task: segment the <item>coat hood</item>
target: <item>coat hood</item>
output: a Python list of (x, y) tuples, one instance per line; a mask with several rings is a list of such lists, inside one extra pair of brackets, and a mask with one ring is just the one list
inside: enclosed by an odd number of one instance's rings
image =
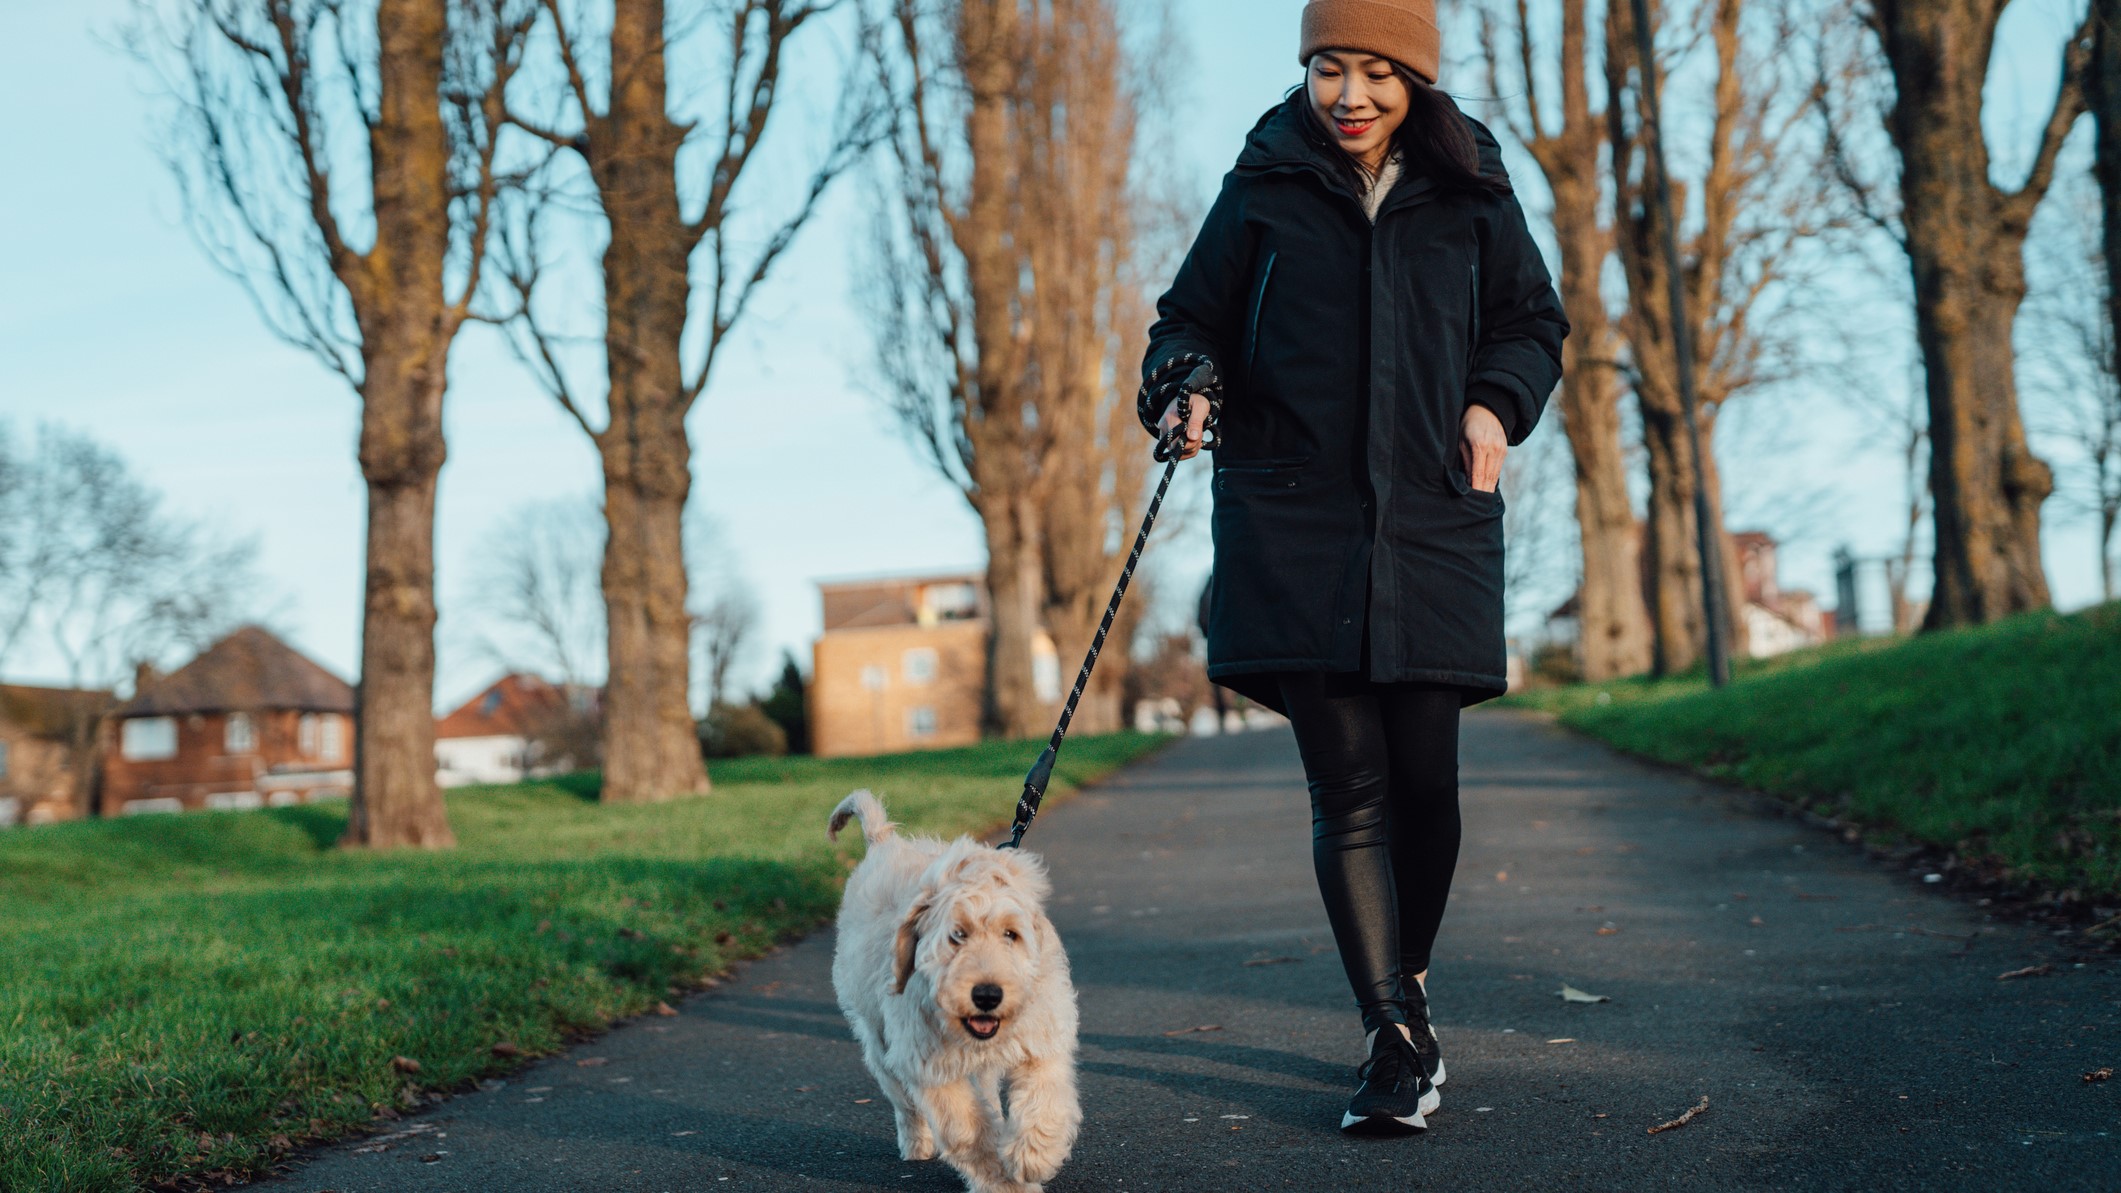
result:
[[(1261, 172), (1292, 169), (1313, 171), (1342, 192), (1349, 191), (1345, 176), (1331, 156), (1338, 151), (1307, 136), (1304, 123), (1308, 118), (1301, 106), (1307, 100), (1300, 87), (1262, 115), (1248, 134), (1235, 166), (1239, 172)], [(1491, 132), (1480, 122), (1460, 113), (1474, 135), (1481, 173), (1508, 181), (1499, 144)], [(1402, 184), (1417, 179), (1434, 184), (1426, 175), (1409, 174)]]

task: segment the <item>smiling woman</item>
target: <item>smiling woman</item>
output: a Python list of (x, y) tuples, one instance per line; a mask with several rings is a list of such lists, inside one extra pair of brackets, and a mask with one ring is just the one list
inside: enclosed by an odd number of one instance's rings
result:
[[(1458, 709), (1504, 691), (1502, 501), (1498, 488), (1504, 453), (1531, 432), (1558, 377), (1566, 320), (1489, 133), (1434, 86), (1439, 54), (1432, 0), (1313, 0), (1304, 13), (1300, 56), (1306, 80), (1259, 120), (1158, 311), (1144, 368), (1153, 377), (1184, 357), (1212, 361), (1225, 385), (1214, 484), (1214, 567), (1205, 616), (1210, 678), (1291, 716), (1311, 787), (1314, 858), (1324, 902), (1373, 1050), (1341, 1125), (1351, 1131), (1422, 1130), (1445, 1072), (1428, 1020), (1424, 981), (1459, 845), (1456, 775)], [(1176, 403), (1140, 412), (1151, 432), (1177, 427)], [(1187, 429), (1187, 448), (1199, 449), (1202, 411)]]

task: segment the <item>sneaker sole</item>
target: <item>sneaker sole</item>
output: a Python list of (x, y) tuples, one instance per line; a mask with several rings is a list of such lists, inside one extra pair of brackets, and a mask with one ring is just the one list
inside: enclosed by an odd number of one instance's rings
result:
[(1439, 1087), (1445, 1083), (1446, 1075), (1445, 1065), (1439, 1056), (1436, 1072), (1431, 1079), (1431, 1086)]
[(1345, 1133), (1356, 1135), (1404, 1135), (1424, 1132), (1426, 1128), (1425, 1117), (1440, 1108), (1440, 1096), (1432, 1089), (1420, 1097), (1415, 1115), (1404, 1117), (1383, 1115), (1359, 1116), (1344, 1112), (1341, 1130)]

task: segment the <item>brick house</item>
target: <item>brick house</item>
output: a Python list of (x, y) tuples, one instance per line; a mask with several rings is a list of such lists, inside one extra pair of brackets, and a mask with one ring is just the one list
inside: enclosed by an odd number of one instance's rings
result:
[[(858, 580), (820, 584), (825, 630), (814, 645), (812, 678), (807, 693), (812, 750), (819, 757), (862, 755), (970, 744), (980, 739), (987, 625), (982, 577), (958, 575)], [(1058, 663), (1050, 669), (1057, 694)]]
[(582, 685), (552, 684), (535, 675), (513, 673), (503, 677), (438, 721), (436, 730), (437, 776), (442, 787), (514, 782), (574, 769), (578, 761), (570, 756), (546, 757), (556, 743), (566, 740), (569, 723), (587, 724), (596, 713), (598, 690)]
[(143, 667), (134, 696), (116, 710), (103, 753), (103, 804), (106, 815), (290, 805), (348, 795), (352, 784), (354, 690), (350, 685), (260, 627), (236, 630), (166, 677)]
[(43, 823), (75, 818), (91, 810), (97, 782), (98, 741), (104, 716), (115, 703), (111, 691), (0, 684), (0, 826)]

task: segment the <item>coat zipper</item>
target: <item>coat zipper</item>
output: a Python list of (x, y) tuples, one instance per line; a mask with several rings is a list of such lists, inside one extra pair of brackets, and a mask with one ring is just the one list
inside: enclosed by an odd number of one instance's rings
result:
[(1479, 264), (1477, 260), (1470, 266), (1471, 296), (1470, 310), (1471, 330), (1468, 347), (1468, 380), (1470, 380), (1472, 370), (1477, 363), (1480, 331), (1480, 285)]
[(1270, 253), (1263, 272), (1261, 281), (1254, 297), (1248, 325), (1245, 367), (1248, 376), (1251, 372), (1257, 351), (1259, 323), (1263, 309), (1264, 300), (1278, 257), (1278, 250)]

